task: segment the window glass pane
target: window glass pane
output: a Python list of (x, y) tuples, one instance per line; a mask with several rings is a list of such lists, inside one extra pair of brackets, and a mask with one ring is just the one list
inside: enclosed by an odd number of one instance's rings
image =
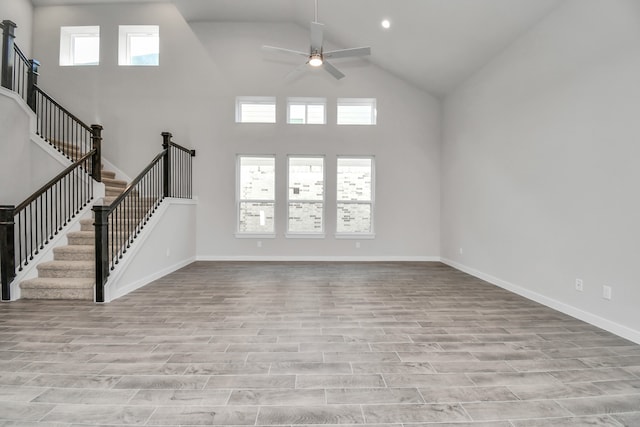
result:
[(371, 124), (372, 106), (360, 106), (347, 105), (343, 106), (338, 106), (338, 124)]
[(324, 162), (324, 158), (289, 158), (289, 200), (318, 200), (322, 201), (324, 197), (324, 173), (323, 168)]
[(325, 105), (307, 105), (307, 124), (325, 124)]
[(129, 45), (130, 65), (159, 65), (159, 36), (156, 34), (129, 34)]
[(341, 201), (370, 201), (372, 198), (372, 159), (362, 159), (338, 158), (337, 181), (337, 199)]
[(274, 232), (274, 209), (275, 203), (271, 202), (240, 202), (239, 221), (239, 232), (244, 233), (270, 233)]
[(359, 203), (338, 203), (337, 208), (337, 227), (336, 231), (339, 233), (372, 233), (371, 220), (371, 204)]
[(323, 202), (291, 202), (289, 205), (289, 232), (314, 233), (321, 233), (323, 230), (323, 221), (322, 217), (323, 213)]
[(275, 198), (275, 159), (267, 157), (242, 157), (240, 160), (240, 200), (267, 200)]
[(73, 35), (73, 65), (99, 65), (99, 36), (91, 35)]
[(289, 107), (289, 123), (294, 124), (304, 124), (305, 120), (306, 106), (302, 105), (291, 104)]

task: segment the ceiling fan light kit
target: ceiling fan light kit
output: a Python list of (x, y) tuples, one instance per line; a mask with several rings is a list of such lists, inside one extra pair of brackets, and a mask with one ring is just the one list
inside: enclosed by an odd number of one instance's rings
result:
[(306, 57), (308, 61), (292, 71), (286, 78), (293, 78), (307, 69), (307, 65), (317, 68), (322, 68), (338, 80), (346, 76), (325, 59), (330, 58), (340, 58), (365, 56), (370, 55), (371, 47), (362, 47), (336, 50), (334, 51), (324, 52), (323, 48), (324, 34), (324, 25), (317, 21), (317, 0), (315, 0), (315, 20), (311, 22), (310, 31), (310, 48), (309, 53), (283, 48), (271, 46), (263, 46), (263, 50), (267, 51), (276, 52)]

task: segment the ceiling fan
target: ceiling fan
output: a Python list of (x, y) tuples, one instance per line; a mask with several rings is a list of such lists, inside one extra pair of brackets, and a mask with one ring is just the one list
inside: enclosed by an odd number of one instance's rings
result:
[(371, 50), (370, 47), (361, 47), (329, 51), (324, 52), (323, 45), (323, 39), (324, 25), (318, 22), (318, 5), (317, 0), (315, 0), (315, 18), (310, 27), (310, 48), (309, 52), (305, 52), (266, 45), (261, 48), (266, 51), (283, 53), (306, 57), (307, 61), (296, 68), (285, 77), (290, 79), (300, 74), (308, 68), (308, 66), (319, 68), (321, 67), (338, 80), (346, 76), (327, 60), (328, 59), (365, 56), (370, 55)]

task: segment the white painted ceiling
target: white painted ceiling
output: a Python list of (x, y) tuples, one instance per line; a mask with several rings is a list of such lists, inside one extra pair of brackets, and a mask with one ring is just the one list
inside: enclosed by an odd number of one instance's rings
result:
[[(340, 47), (372, 46), (370, 61), (395, 75), (420, 88), (439, 96), (446, 94), (483, 66), (565, 0), (318, 0), (318, 21), (325, 24), (325, 37)], [(160, 0), (175, 4), (187, 21), (240, 22), (294, 22), (307, 28), (314, 17), (314, 0)], [(127, 0), (32, 0), (35, 6), (66, 4), (126, 3)], [(391, 21), (391, 28), (385, 31), (380, 24), (385, 18)], [(153, 2), (158, 0), (136, 0), (136, 2)]]

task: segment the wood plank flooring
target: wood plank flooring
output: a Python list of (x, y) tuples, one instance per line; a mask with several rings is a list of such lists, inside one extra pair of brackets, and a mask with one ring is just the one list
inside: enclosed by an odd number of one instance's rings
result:
[(108, 305), (66, 301), (20, 301), (0, 305), (0, 426), (145, 425), (302, 426), (306, 425), (377, 426), (535, 427), (540, 426), (640, 426), (640, 346), (438, 263), (253, 263), (197, 262)]

